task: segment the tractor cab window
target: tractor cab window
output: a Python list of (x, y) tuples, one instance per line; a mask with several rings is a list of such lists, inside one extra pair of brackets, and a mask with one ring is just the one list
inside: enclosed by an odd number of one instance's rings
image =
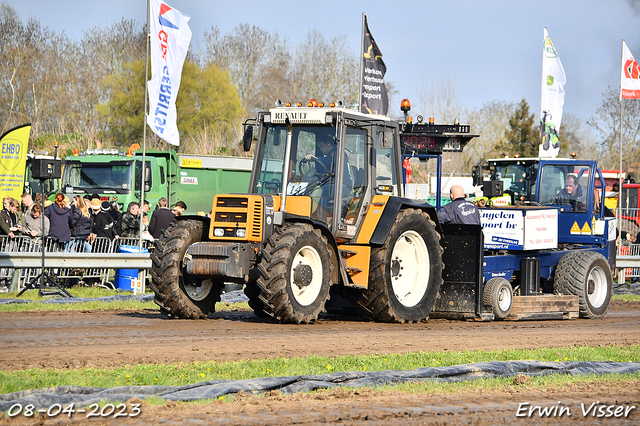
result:
[(294, 128), (293, 135), (290, 168), (290, 179), (287, 189), (287, 195), (298, 196), (310, 196), (312, 200), (311, 217), (331, 225), (333, 214), (334, 199), (336, 190), (335, 183), (338, 178), (338, 170), (339, 152), (335, 135), (335, 127), (314, 126)]
[(331, 225), (331, 219), (334, 215), (333, 211), (336, 192), (335, 181), (343, 182), (342, 194), (346, 196), (353, 188), (349, 158), (346, 154), (340, 158), (338, 143), (335, 136), (336, 128), (331, 126), (313, 125), (293, 126), (291, 144), (287, 167), (288, 181), (283, 185), (287, 136), (286, 125), (270, 124), (266, 129), (259, 160), (259, 170), (254, 193), (263, 194), (281, 194), (285, 189), (288, 196), (308, 196), (312, 198), (311, 217)]
[(591, 171), (589, 166), (547, 165), (542, 168), (540, 183), (540, 189), (539, 202), (543, 205), (558, 205), (569, 206), (570, 208), (563, 209), (564, 212), (586, 212), (590, 196), (588, 192), (590, 175)]
[(341, 208), (340, 212), (341, 224), (352, 230), (351, 234), (355, 234), (355, 227), (357, 220), (358, 214), (363, 203), (367, 185), (367, 142), (368, 134), (366, 130), (362, 129), (358, 129), (347, 127), (345, 135), (345, 159), (346, 163), (343, 169), (343, 181), (341, 199)]
[[(375, 157), (376, 177), (374, 182), (376, 194), (394, 195), (395, 196), (399, 195), (398, 188), (398, 180), (395, 167), (396, 157), (394, 147), (395, 133), (393, 128), (386, 128), (376, 132)], [(381, 189), (391, 187), (392, 193)]]
[(263, 147), (260, 153), (260, 163), (255, 192), (259, 194), (281, 194), (284, 159), (287, 135), (287, 131), (286, 126), (269, 126), (264, 133)]

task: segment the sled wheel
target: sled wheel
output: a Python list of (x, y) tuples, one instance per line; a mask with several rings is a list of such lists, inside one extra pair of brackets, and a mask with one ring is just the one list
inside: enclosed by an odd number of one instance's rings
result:
[(554, 281), (554, 292), (558, 294), (573, 294), (579, 297), (580, 316), (585, 318), (598, 319), (603, 318), (608, 309), (612, 293), (613, 281), (611, 270), (606, 258), (599, 253), (592, 251), (574, 251), (563, 256), (556, 267)]
[(151, 256), (152, 262), (151, 274), (152, 278), (151, 287), (155, 294), (154, 302), (161, 307), (161, 312), (171, 318), (198, 319), (206, 318), (208, 313), (215, 311), (215, 304), (220, 301), (220, 296), (224, 283), (214, 280), (206, 279), (186, 274), (184, 267), (188, 246), (200, 241), (203, 228), (203, 222), (187, 220), (172, 224), (165, 232), (162, 238), (156, 242), (156, 248)]
[(369, 285), (362, 295), (358, 302), (360, 312), (369, 319), (382, 322), (395, 322), (418, 321), (426, 319), (431, 311), (442, 283), (442, 249), (439, 243), (440, 235), (436, 232), (434, 222), (422, 210), (408, 209), (399, 213), (383, 246), (372, 250)]
[(492, 306), (492, 311), (496, 320), (504, 320), (509, 315), (513, 301), (513, 294), (511, 285), (509, 281), (500, 277), (493, 277), (485, 285), (483, 291), (483, 304)]
[(309, 323), (317, 320), (319, 314), (325, 310), (325, 303), (329, 299), (330, 279), (333, 266), (330, 260), (330, 246), (319, 230), (309, 224), (297, 223), (286, 223), (280, 228), (276, 228), (274, 233), (269, 239), (262, 253), (262, 257), (258, 265), (259, 276), (257, 283), (260, 293), (260, 299), (263, 303), (265, 313), (285, 323)]

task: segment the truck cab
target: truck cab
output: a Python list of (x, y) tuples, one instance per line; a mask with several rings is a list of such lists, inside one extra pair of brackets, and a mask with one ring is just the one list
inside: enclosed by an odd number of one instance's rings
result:
[[(72, 156), (68, 156), (63, 160), (64, 168), (61, 183), (62, 192), (69, 195), (97, 193), (102, 201), (117, 202), (121, 209), (126, 207), (130, 201), (139, 201), (143, 189), (141, 176), (142, 170), (142, 156), (110, 149), (108, 150), (88, 150)], [(154, 151), (146, 155), (146, 162), (144, 183), (145, 197), (153, 208), (159, 198), (168, 196), (170, 186), (168, 176), (171, 159), (168, 155), (154, 155)]]

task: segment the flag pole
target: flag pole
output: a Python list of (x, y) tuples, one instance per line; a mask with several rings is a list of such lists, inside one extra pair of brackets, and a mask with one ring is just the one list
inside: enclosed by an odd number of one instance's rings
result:
[(358, 111), (362, 113), (362, 91), (363, 85), (364, 63), (365, 41), (365, 29), (366, 13), (362, 12), (362, 22), (361, 45), (361, 49), (360, 53), (361, 61), (361, 65), (359, 82), (358, 103)]
[(623, 129), (622, 127), (623, 123), (623, 96), (622, 98), (624, 67), (624, 48), (625, 42), (623, 39), (622, 43), (621, 64), (621, 77), (620, 100), (620, 136), (619, 159), (619, 181), (618, 208), (618, 226), (620, 239), (619, 240), (622, 244), (622, 223), (621, 212), (622, 190), (623, 184), (622, 165), (623, 147), (622, 149), (623, 141), (623, 135), (622, 137)]
[(145, 78), (144, 82), (145, 88), (144, 94), (143, 127), (143, 139), (142, 144), (143, 150), (142, 156), (141, 177), (140, 176), (141, 183), (140, 216), (139, 239), (139, 253), (142, 253), (142, 237), (144, 226), (143, 222), (144, 214), (143, 210), (145, 193), (145, 184), (146, 148), (147, 113), (148, 85), (148, 72), (149, 50), (150, 28), (150, 0), (147, 0), (147, 32), (146, 43), (145, 66)]

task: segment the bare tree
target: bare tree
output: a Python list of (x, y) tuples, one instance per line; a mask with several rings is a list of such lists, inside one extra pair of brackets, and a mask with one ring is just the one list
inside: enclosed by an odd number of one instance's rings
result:
[(606, 167), (618, 169), (620, 154), (620, 131), (622, 126), (622, 147), (623, 169), (627, 170), (632, 167), (637, 168), (640, 160), (639, 134), (640, 130), (640, 105), (637, 100), (622, 99), (623, 105), (622, 125), (621, 127), (621, 114), (619, 94), (619, 89), (613, 89), (609, 87), (603, 94), (603, 102), (601, 107), (597, 109), (595, 114), (586, 121), (594, 130), (599, 139), (598, 156)]
[(497, 146), (504, 142), (506, 132), (509, 127), (509, 120), (515, 110), (515, 104), (505, 101), (493, 101), (485, 104), (480, 110), (475, 110), (469, 113), (467, 123), (470, 125), (472, 134), (477, 134), (480, 136), (474, 139), (465, 147), (464, 156), (465, 160), (471, 165), (484, 162), (488, 159), (498, 155)]
[(309, 31), (306, 39), (296, 49), (291, 79), (294, 89), (294, 94), (303, 102), (310, 99), (315, 98), (326, 103), (339, 100), (348, 104), (357, 103), (359, 79), (359, 59), (356, 53), (347, 49), (345, 37), (336, 37), (327, 42), (319, 31), (314, 29)]
[[(120, 73), (131, 63), (135, 61), (145, 61), (146, 49), (146, 30), (133, 20), (122, 19), (108, 27), (95, 27), (83, 33), (83, 39), (79, 42), (75, 58), (75, 66), (71, 66), (75, 77), (73, 88), (74, 99), (72, 116), (74, 123), (71, 130), (85, 135), (87, 144), (91, 144), (95, 137), (105, 130), (105, 122), (99, 113), (97, 106), (108, 101), (112, 95), (110, 86), (105, 83), (108, 77)], [(138, 103), (140, 112), (144, 105), (144, 82), (142, 78), (142, 91), (136, 90), (132, 102)]]
[(562, 120), (562, 124), (559, 133), (560, 148), (559, 157), (569, 157), (571, 153), (575, 153), (581, 158), (592, 158), (598, 147), (592, 131), (587, 125), (586, 120), (580, 118), (573, 114), (564, 112)]
[(3, 59), (0, 63), (0, 116), (3, 131), (20, 124), (31, 122), (33, 135), (37, 137), (42, 132), (54, 131), (57, 123), (47, 114), (51, 103), (55, 103), (54, 93), (61, 82), (61, 63), (55, 55), (68, 53), (70, 42), (64, 34), (58, 35), (47, 28), (43, 28), (37, 20), (29, 19), (24, 26), (15, 11), (4, 2), (0, 8), (0, 26), (3, 30), (0, 36), (0, 49), (3, 53)]
[[(81, 147), (96, 136), (103, 123), (97, 111), (97, 104), (109, 98), (110, 94), (102, 84), (105, 77), (121, 69), (126, 62), (135, 58), (144, 59), (146, 37), (135, 22), (124, 20), (108, 28), (97, 27), (85, 33), (81, 42), (74, 42), (63, 33), (59, 34), (44, 27), (36, 19), (28, 19), (24, 25), (15, 11), (4, 2), (0, 7), (0, 23), (3, 29), (0, 35), (0, 49), (3, 53), (3, 60), (0, 64), (0, 118), (4, 130), (29, 121), (32, 125), (31, 137), (40, 147), (50, 139), (56, 139), (61, 145), (62, 150)], [(144, 99), (141, 95), (138, 102), (143, 105)]]
[(418, 93), (418, 98), (417, 111), (426, 118), (433, 117), (436, 123), (453, 123), (455, 119), (465, 115), (465, 110), (459, 103), (454, 86), (447, 75), (446, 79), (442, 79), (439, 84), (430, 86), (422, 80)]
[(223, 69), (228, 70), (232, 80), (237, 85), (243, 109), (250, 115), (263, 107), (266, 101), (270, 104), (276, 99), (264, 100), (264, 96), (271, 93), (272, 89), (270, 77), (278, 76), (276, 87), (286, 86), (286, 80), (281, 80), (286, 74), (289, 57), (286, 39), (282, 39), (276, 34), (272, 34), (254, 25), (241, 24), (229, 34), (221, 35), (217, 27), (212, 27), (211, 31), (205, 33), (205, 53), (203, 58), (204, 64), (212, 63)]

